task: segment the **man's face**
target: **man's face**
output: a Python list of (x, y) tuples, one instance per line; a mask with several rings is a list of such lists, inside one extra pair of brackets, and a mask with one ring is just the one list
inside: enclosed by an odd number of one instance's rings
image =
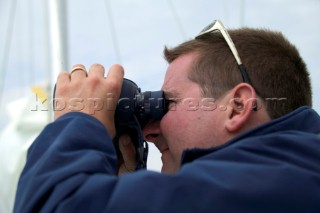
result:
[(165, 93), (166, 99), (170, 100), (169, 110), (161, 120), (149, 123), (143, 130), (144, 136), (146, 140), (154, 143), (162, 154), (161, 158), (163, 163), (162, 172), (173, 173), (177, 171), (180, 167), (181, 158), (183, 151), (189, 148), (207, 148), (216, 146), (224, 142), (225, 138), (223, 136), (224, 130), (222, 122), (226, 113), (213, 106), (219, 106), (219, 100), (214, 102), (203, 97), (201, 89), (199, 85), (191, 81), (188, 77), (188, 73), (191, 68), (192, 63), (195, 59), (197, 55), (193, 52), (179, 57), (170, 64), (166, 73), (164, 82), (162, 89)]

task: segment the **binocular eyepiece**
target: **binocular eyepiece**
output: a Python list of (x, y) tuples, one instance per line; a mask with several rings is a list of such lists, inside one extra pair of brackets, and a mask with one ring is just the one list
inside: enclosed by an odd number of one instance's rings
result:
[(160, 120), (164, 115), (167, 111), (167, 107), (163, 91), (151, 91), (141, 92), (141, 89), (132, 81), (128, 79), (124, 79), (120, 96), (116, 109), (115, 116), (115, 120), (116, 126), (126, 125), (126, 122), (133, 118), (131, 117), (135, 115), (139, 123), (142, 129), (149, 121), (154, 120)]

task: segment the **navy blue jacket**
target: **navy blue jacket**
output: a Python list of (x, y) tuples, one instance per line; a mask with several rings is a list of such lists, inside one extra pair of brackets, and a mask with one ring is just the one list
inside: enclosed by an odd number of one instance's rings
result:
[(117, 178), (116, 173), (116, 153), (111, 140), (104, 126), (94, 118), (81, 113), (68, 113), (46, 127), (35, 141), (29, 150), (26, 165), (20, 178), (16, 198), (14, 212), (18, 213), (29, 212), (95, 212), (166, 212), (214, 212), (223, 213), (230, 212), (241, 213), (320, 212), (320, 135), (320, 116), (314, 111), (306, 107), (302, 107), (284, 116), (242, 134), (223, 145), (212, 149), (186, 150), (183, 156), (181, 170), (173, 175), (163, 174), (146, 170), (142, 170)]

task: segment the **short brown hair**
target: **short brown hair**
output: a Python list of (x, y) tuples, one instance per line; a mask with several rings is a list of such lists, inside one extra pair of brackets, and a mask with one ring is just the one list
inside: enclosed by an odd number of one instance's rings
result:
[[(311, 86), (308, 72), (306, 66), (297, 49), (279, 32), (261, 29), (242, 28), (228, 31), (238, 51), (243, 64), (246, 67), (253, 86), (259, 96), (264, 102), (267, 108), (269, 115), (272, 119), (279, 117), (288, 113), (303, 105), (312, 106)], [(170, 63), (178, 57), (184, 54), (192, 52), (196, 52), (198, 55), (189, 74), (189, 78), (200, 85), (205, 95), (218, 98), (243, 81), (237, 64), (221, 33), (215, 32), (202, 37), (201, 39), (195, 39), (187, 41), (172, 49), (165, 47), (164, 52), (165, 59)], [(286, 100), (282, 103), (272, 102), (272, 100)]]

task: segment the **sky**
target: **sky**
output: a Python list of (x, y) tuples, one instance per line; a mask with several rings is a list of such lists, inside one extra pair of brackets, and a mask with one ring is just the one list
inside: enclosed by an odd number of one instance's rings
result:
[[(320, 0), (176, 0), (137, 0), (133, 1), (125, 0), (66, 0), (68, 35), (67, 39), (68, 61), (61, 59), (61, 63), (69, 69), (75, 64), (80, 63), (89, 68), (91, 64), (100, 63), (104, 65), (106, 70), (113, 64), (118, 63), (122, 64), (125, 70), (125, 77), (134, 81), (144, 90), (157, 90), (161, 87), (167, 66), (162, 53), (164, 46), (172, 47), (192, 38), (204, 27), (216, 19), (222, 20), (226, 28), (250, 27), (257, 28), (265, 28), (282, 32), (297, 47), (309, 70), (313, 88), (313, 106), (316, 111), (320, 113), (320, 88), (319, 84), (320, 74)], [(6, 108), (7, 104), (31, 93), (31, 85), (39, 85), (55, 81), (56, 76), (52, 76), (51, 63), (52, 65), (48, 14), (47, 1), (39, 0), (0, 0), (0, 118), (0, 133), (10, 121)], [(160, 153), (151, 146), (149, 168), (157, 170), (161, 167)]]

